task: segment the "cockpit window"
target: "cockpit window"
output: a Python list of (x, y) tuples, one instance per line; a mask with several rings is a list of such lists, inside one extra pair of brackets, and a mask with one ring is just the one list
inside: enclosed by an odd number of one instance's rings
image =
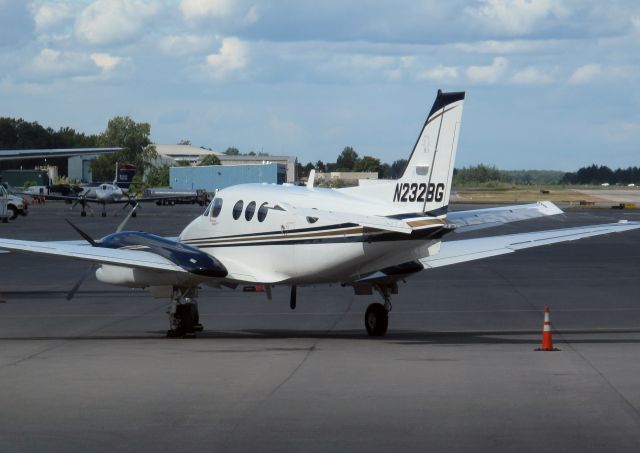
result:
[(215, 198), (207, 207), (202, 215), (206, 217), (208, 217), (211, 211), (214, 201), (215, 203)]
[(252, 219), (255, 212), (256, 207), (256, 203), (255, 201), (251, 201), (247, 206), (245, 212), (245, 218), (248, 222)]
[(234, 219), (236, 220), (239, 219), (243, 209), (243, 200), (240, 200), (234, 205), (232, 214)]
[(267, 203), (265, 201), (260, 207), (258, 211), (257, 217), (259, 222), (263, 222), (265, 219), (267, 215), (268, 211)]
[(221, 198), (215, 198), (213, 202), (212, 208), (211, 217), (218, 217), (221, 211), (223, 203), (223, 199)]

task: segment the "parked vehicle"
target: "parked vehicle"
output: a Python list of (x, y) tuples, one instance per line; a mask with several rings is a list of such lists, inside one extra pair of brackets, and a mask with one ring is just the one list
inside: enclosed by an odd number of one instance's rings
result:
[(6, 190), (3, 185), (0, 185), (0, 221), (3, 223), (7, 223), (8, 219), (8, 199)]
[(3, 181), (0, 185), (4, 190), (6, 195), (6, 207), (8, 215), (9, 220), (14, 220), (19, 215), (26, 216), (28, 213), (28, 204), (29, 206), (28, 196), (22, 195), (16, 191), (7, 183)]
[(155, 202), (158, 205), (168, 205), (196, 203), (200, 204), (202, 206), (208, 204), (209, 196), (207, 192), (201, 189), (195, 190), (177, 190), (169, 188), (149, 188), (144, 190), (143, 195), (146, 197), (166, 197), (166, 199), (161, 199)]

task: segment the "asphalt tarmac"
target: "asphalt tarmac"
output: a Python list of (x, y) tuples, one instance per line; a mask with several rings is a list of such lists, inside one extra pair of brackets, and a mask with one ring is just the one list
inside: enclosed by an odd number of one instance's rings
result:
[[(404, 283), (394, 301), (387, 337), (370, 339), (363, 329), (364, 310), (375, 296), (354, 296), (351, 290), (340, 286), (299, 288), (297, 310), (289, 310), (287, 288), (275, 288), (272, 302), (260, 293), (207, 289), (198, 298), (204, 331), (195, 339), (166, 339), (166, 305), (143, 292), (104, 286), (91, 277), (71, 302), (64, 297), (88, 265), (62, 259), (0, 253), (0, 350), (0, 451), (458, 451), (640, 451), (640, 231), (521, 251), (510, 255), (423, 272)], [(96, 237), (112, 232), (124, 216), (117, 206), (106, 219), (80, 216), (59, 202), (34, 207), (28, 217), (0, 226), (0, 237), (40, 240), (77, 239), (76, 233), (63, 221), (66, 216)], [(623, 218), (640, 221), (640, 212), (595, 209), (571, 211), (561, 219), (540, 219), (474, 233), (479, 236), (610, 222)], [(203, 208), (196, 206), (156, 207), (146, 205), (128, 227), (174, 236)], [(537, 352), (545, 304), (550, 306), (557, 352)]]

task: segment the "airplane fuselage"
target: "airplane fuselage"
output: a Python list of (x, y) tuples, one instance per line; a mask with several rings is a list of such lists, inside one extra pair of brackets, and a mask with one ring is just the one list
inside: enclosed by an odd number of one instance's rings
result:
[[(441, 218), (408, 216), (391, 203), (371, 202), (334, 189), (311, 188), (289, 185), (248, 184), (235, 186), (219, 191), (209, 208), (185, 228), (179, 238), (181, 242), (197, 247), (221, 260), (227, 267), (229, 280), (290, 284), (304, 284), (353, 281), (380, 269), (418, 259), (437, 252), (445, 221)], [(353, 212), (352, 214), (411, 217), (411, 221), (425, 223), (411, 234), (407, 234), (366, 227), (332, 217), (327, 211)], [(314, 209), (325, 214), (314, 215)]]

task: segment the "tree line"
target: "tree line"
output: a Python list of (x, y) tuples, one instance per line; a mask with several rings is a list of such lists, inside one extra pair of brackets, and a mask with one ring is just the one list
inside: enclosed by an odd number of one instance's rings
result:
[(621, 185), (636, 184), (640, 183), (640, 167), (634, 167), (620, 168), (613, 170), (606, 166), (599, 166), (594, 164), (587, 167), (581, 167), (578, 171), (574, 172), (565, 173), (562, 178), (561, 182), (565, 184), (600, 184)]
[[(135, 121), (127, 116), (117, 116), (109, 120), (104, 131), (98, 134), (86, 134), (69, 127), (62, 127), (57, 130), (20, 119), (0, 117), (0, 149), (32, 149), (98, 147), (122, 147), (122, 151), (110, 154), (103, 154), (92, 160), (92, 171), (94, 180), (110, 181), (114, 179), (116, 162), (127, 162), (137, 167), (140, 176), (144, 175), (150, 185), (168, 185), (169, 165), (152, 166), (158, 155), (150, 139), (151, 127), (149, 123)], [(537, 170), (500, 170), (491, 165), (480, 164), (454, 170), (454, 185), (478, 185), (496, 183), (531, 185), (577, 184), (640, 184), (640, 167), (619, 168), (614, 170), (606, 166), (594, 164), (572, 172)], [(334, 162), (309, 162), (305, 165), (298, 163), (298, 177), (307, 177), (312, 168), (320, 172), (376, 172), (381, 179), (397, 179), (401, 177), (407, 164), (407, 159), (396, 160), (390, 164), (381, 162), (379, 158), (367, 155), (361, 157), (352, 146), (345, 146)], [(237, 155), (268, 156), (268, 153), (251, 151), (243, 154), (235, 146), (225, 149), (225, 155)], [(221, 163), (214, 154), (203, 159), (200, 165), (215, 165)], [(177, 144), (192, 145), (188, 140), (182, 140)]]
[(120, 147), (124, 149), (115, 153), (100, 155), (91, 161), (93, 178), (98, 181), (110, 181), (114, 179), (115, 173), (115, 166), (117, 162), (124, 162), (134, 165), (142, 173), (150, 169), (152, 162), (158, 155), (150, 139), (151, 126), (147, 123), (139, 123), (127, 116), (116, 116), (108, 121), (106, 129), (101, 134), (84, 134), (69, 127), (65, 127), (55, 130), (50, 127), (45, 128), (37, 122), (30, 122), (20, 119), (0, 117), (0, 149), (40, 149), (65, 148)]
[(305, 166), (298, 162), (297, 173), (299, 177), (307, 177), (312, 169), (314, 169), (319, 172), (373, 172), (378, 173), (378, 178), (391, 179), (398, 179), (402, 174), (407, 164), (407, 159), (399, 159), (390, 164), (382, 163), (379, 158), (366, 155), (361, 158), (353, 147), (347, 145), (338, 156), (335, 162), (323, 162), (321, 159), (314, 163), (309, 161)]

